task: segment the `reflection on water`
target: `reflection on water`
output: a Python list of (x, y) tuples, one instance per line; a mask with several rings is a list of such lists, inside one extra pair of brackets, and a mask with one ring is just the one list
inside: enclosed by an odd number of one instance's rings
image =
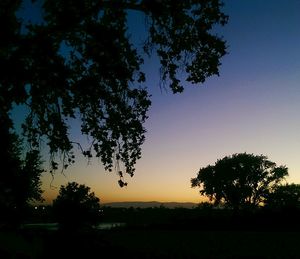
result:
[(31, 224), (22, 224), (21, 227), (23, 229), (40, 229), (53, 230), (57, 230), (59, 225), (58, 223), (33, 223)]
[(94, 228), (102, 230), (106, 229), (110, 229), (118, 227), (123, 227), (127, 224), (124, 223), (116, 222), (111, 222), (107, 223), (101, 223), (99, 224)]
[[(59, 224), (57, 223), (34, 223), (32, 224), (23, 224), (21, 228), (26, 229), (44, 229), (52, 231), (58, 230)], [(118, 227), (123, 227), (127, 224), (126, 223), (116, 222), (103, 222), (94, 227), (94, 229), (103, 230), (107, 230)]]

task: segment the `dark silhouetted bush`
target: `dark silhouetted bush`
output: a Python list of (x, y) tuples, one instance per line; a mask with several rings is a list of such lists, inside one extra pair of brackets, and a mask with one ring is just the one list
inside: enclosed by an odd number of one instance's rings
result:
[(99, 199), (95, 196), (94, 192), (90, 192), (90, 188), (84, 185), (81, 185), (75, 182), (71, 182), (65, 186), (61, 186), (58, 197), (53, 201), (53, 209), (56, 220), (59, 222), (61, 228), (64, 229), (74, 230), (85, 227), (90, 227), (95, 224), (100, 220), (100, 206)]

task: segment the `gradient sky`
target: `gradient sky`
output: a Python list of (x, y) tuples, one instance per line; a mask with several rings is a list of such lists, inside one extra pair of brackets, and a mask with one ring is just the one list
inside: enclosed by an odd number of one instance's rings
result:
[[(206, 83), (199, 86), (187, 85), (183, 94), (173, 95), (170, 90), (159, 89), (159, 69), (155, 59), (147, 60), (144, 67), (147, 74), (149, 90), (152, 95), (152, 106), (149, 113), (149, 118), (145, 125), (147, 130), (145, 143), (142, 147), (142, 157), (136, 165), (136, 173), (133, 178), (127, 177), (128, 187), (120, 188), (117, 183), (118, 175), (104, 171), (100, 163), (95, 158), (89, 165), (85, 159), (78, 155), (76, 164), (63, 174), (57, 173), (52, 183), (56, 188), (50, 187), (51, 177), (47, 172), (43, 177), (44, 196), (48, 202), (57, 195), (59, 186), (70, 181), (76, 181), (90, 186), (102, 202), (123, 201), (184, 201), (197, 202), (201, 200), (198, 190), (190, 188), (190, 179), (196, 176), (199, 169), (215, 162), (226, 155), (242, 152), (267, 155), (270, 160), (289, 168), (288, 182), (300, 183), (300, 39), (300, 0), (227, 0), (223, 9), (229, 16), (229, 23), (218, 31), (227, 41), (229, 53), (222, 60), (219, 77), (209, 78)], [(144, 20), (141, 15), (136, 14), (129, 18), (132, 29), (137, 33), (133, 36), (135, 41), (142, 37)], [(80, 137), (78, 127), (74, 124), (72, 130), (73, 136), (86, 142), (86, 137)]]

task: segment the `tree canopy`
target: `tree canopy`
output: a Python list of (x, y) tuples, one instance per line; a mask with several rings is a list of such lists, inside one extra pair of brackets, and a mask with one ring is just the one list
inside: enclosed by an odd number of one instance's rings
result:
[[(40, 21), (33, 23), (29, 17), (22, 17), (19, 12), (24, 6), (25, 1), (19, 0), (15, 1), (3, 0), (0, 7), (0, 39), (0, 101), (1, 113), (11, 119), (10, 112), (15, 105), (24, 105), (30, 110), (23, 125), (24, 133), (32, 148), (39, 147), (41, 139), (46, 140), (52, 155), (51, 167), (54, 171), (58, 166), (56, 155), (60, 154), (63, 161), (63, 169), (74, 162), (73, 147), (81, 144), (70, 138), (70, 120), (77, 119), (81, 121), (81, 132), (93, 140), (89, 148), (81, 150), (87, 158), (98, 156), (108, 171), (121, 163), (126, 170), (118, 169), (121, 187), (126, 184), (123, 180), (124, 173), (133, 176), (135, 161), (141, 157), (141, 146), (145, 138), (143, 124), (147, 117), (147, 111), (151, 103), (145, 83), (146, 75), (141, 69), (144, 56), (155, 52), (160, 61), (161, 81), (169, 85), (174, 93), (183, 92), (183, 86), (180, 75), (185, 76), (185, 80), (194, 83), (203, 83), (208, 76), (217, 75), (221, 57), (226, 54), (225, 41), (213, 31), (215, 25), (226, 25), (227, 17), (221, 10), (222, 5), (220, 0), (187, 0), (183, 1), (163, 0), (128, 0), (110, 1), (88, 0), (83, 1), (71, 0), (43, 0), (40, 12)], [(135, 46), (128, 32), (128, 14), (132, 11), (139, 11), (145, 15), (147, 32), (146, 38), (141, 47)]]
[(59, 193), (57, 197), (53, 202), (53, 208), (56, 218), (63, 228), (77, 228), (84, 225), (89, 225), (97, 222), (99, 218), (100, 212), (100, 202), (99, 198), (95, 196), (94, 192), (91, 192), (89, 187), (88, 187), (83, 184), (79, 184), (75, 182), (71, 182), (66, 185), (60, 187)]
[(277, 209), (300, 209), (300, 184), (296, 184), (292, 183), (293, 184), (287, 184), (279, 186), (272, 192), (268, 194), (266, 201), (266, 206), (270, 208)]
[[(38, 150), (33, 150), (23, 153), (22, 142), (18, 136), (7, 128), (0, 127), (1, 142), (0, 151), (0, 159), (2, 167), (0, 177), (0, 202), (1, 218), (6, 222), (17, 219), (21, 219), (24, 215), (24, 210), (30, 201), (43, 201), (42, 195), (41, 182), (40, 178), (42, 173), (44, 172), (41, 159)], [(2, 125), (6, 123), (0, 116), (0, 121)]]
[(208, 197), (217, 204), (221, 202), (235, 209), (238, 209), (249, 206), (257, 206), (265, 201), (268, 194), (273, 191), (288, 174), (288, 169), (284, 166), (276, 166), (276, 163), (270, 161), (266, 156), (243, 153), (231, 155), (217, 161), (214, 165), (210, 165), (200, 169), (196, 177), (191, 179), (191, 183), (192, 187), (200, 187), (200, 194)]

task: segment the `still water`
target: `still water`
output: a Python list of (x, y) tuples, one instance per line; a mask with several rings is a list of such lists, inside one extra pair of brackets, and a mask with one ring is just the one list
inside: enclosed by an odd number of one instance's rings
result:
[[(51, 231), (58, 230), (59, 225), (57, 224), (59, 223), (35, 223), (31, 224), (23, 224), (22, 227), (24, 229), (46, 229)], [(94, 228), (100, 230), (107, 230), (118, 227), (123, 227), (127, 224), (126, 223), (116, 222), (104, 222), (95, 226)]]
[(126, 223), (116, 222), (111, 222), (107, 223), (101, 223), (99, 224), (94, 228), (98, 229), (102, 229), (100, 230), (106, 229), (110, 229), (118, 227), (123, 227), (127, 224)]

